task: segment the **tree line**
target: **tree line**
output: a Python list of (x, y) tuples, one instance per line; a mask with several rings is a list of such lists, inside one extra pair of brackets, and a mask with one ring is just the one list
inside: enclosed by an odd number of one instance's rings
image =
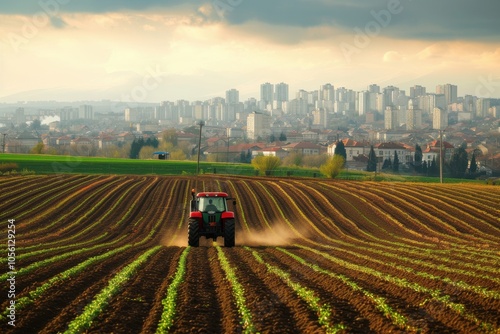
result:
[[(457, 149), (455, 149), (449, 161), (445, 161), (443, 165), (443, 171), (452, 177), (457, 178), (466, 178), (478, 176), (478, 165), (477, 165), (475, 153), (473, 153), (470, 161), (469, 161), (466, 149), (466, 143), (462, 143)], [(423, 159), (422, 148), (416, 143), (414, 158), (410, 165), (411, 170), (415, 173), (427, 176), (438, 176), (440, 172), (440, 168), (439, 163), (434, 156), (432, 161), (430, 163)], [(391, 171), (396, 173), (399, 172), (400, 162), (396, 151), (394, 151), (394, 159), (392, 162), (390, 158), (383, 160), (382, 171)], [(378, 160), (372, 144), (368, 157), (368, 158), (366, 171), (376, 172)]]

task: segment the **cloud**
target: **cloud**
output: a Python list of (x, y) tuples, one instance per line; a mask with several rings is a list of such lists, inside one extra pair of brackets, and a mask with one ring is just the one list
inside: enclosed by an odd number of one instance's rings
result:
[(399, 52), (395, 51), (389, 51), (384, 54), (383, 59), (384, 62), (396, 62), (402, 60), (402, 58), (403, 58)]
[[(483, 0), (479, 2), (467, 0), (349, 0), (231, 0), (116, 0), (24, 0), (22, 1), (1, 1), (0, 6), (0, 13), (31, 15), (47, 10), (57, 13), (82, 13), (145, 12), (183, 13), (190, 16), (197, 16), (203, 21), (223, 21), (227, 24), (236, 26), (260, 23), (264, 25), (301, 28), (307, 29), (325, 26), (353, 34), (355, 28), (363, 29), (374, 22), (380, 24), (381, 29), (380, 34), (399, 39), (452, 40), (462, 39), (471, 40), (500, 41), (500, 20), (497, 15), (500, 11), (500, 0)], [(273, 29), (268, 29), (267, 34), (274, 34)], [(260, 30), (255, 33), (264, 34)]]
[(54, 28), (63, 28), (67, 26), (66, 22), (60, 17), (58, 16), (53, 16), (49, 18), (51, 19), (50, 20), (51, 24)]

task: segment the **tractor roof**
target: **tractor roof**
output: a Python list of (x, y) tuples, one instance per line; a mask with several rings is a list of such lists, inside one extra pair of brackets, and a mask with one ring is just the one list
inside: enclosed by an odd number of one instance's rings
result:
[(197, 197), (228, 197), (228, 194), (224, 192), (201, 192), (197, 194)]

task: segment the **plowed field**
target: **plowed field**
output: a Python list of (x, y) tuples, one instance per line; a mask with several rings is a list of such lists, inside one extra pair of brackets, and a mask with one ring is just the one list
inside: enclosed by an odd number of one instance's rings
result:
[[(0, 320), (2, 333), (155, 333), (242, 333), (500, 333), (500, 188), (486, 185), (356, 182), (332, 180), (260, 177), (206, 176), (199, 177), (50, 175), (44, 176), (0, 178), (0, 223), (3, 234), (1, 263)], [(197, 248), (187, 247), (187, 220), (191, 188), (227, 192), (238, 200), (234, 209), (237, 219), (235, 248), (223, 248), (223, 238), (214, 243), (203, 238)]]

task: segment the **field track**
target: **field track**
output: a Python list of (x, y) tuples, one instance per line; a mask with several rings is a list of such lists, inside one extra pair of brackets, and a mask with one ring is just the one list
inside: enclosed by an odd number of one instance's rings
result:
[[(151, 333), (159, 332), (185, 333), (500, 333), (500, 188), (496, 186), (461, 184), (386, 183), (290, 178), (226, 176), (163, 176), (51, 175), (0, 178), (0, 226), (4, 232), (1, 262), (0, 311), (1, 333)], [(200, 240), (200, 248), (187, 247), (187, 218), (191, 188), (227, 192), (238, 201), (233, 209), (237, 215), (236, 248), (223, 248), (223, 241)], [(7, 298), (11, 289), (7, 253), (7, 226), (10, 220), (15, 220), (15, 298)], [(16, 301), (14, 326), (9, 325), (9, 302)]]

